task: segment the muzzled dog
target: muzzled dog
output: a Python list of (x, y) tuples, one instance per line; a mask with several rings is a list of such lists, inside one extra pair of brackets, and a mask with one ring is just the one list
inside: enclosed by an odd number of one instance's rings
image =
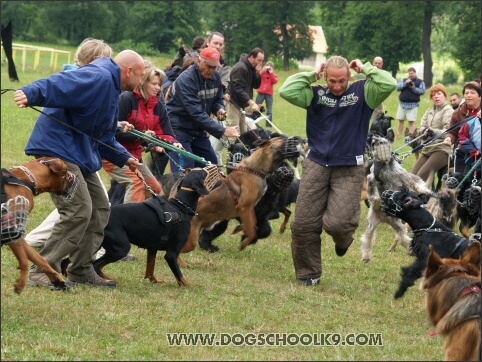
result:
[(182, 274), (177, 260), (179, 252), (184, 247), (191, 228), (191, 220), (196, 214), (195, 210), (200, 196), (206, 195), (219, 178), (218, 168), (214, 165), (202, 169), (198, 168), (192, 170), (182, 178), (175, 198), (169, 198), (159, 195), (148, 199), (141, 203), (133, 203), (116, 205), (112, 205), (109, 221), (104, 231), (104, 239), (101, 247), (105, 248), (105, 254), (93, 262), (94, 268), (100, 276), (107, 279), (115, 280), (102, 272), (104, 267), (123, 258), (129, 251), (132, 244), (147, 250), (147, 260), (145, 277), (155, 283), (161, 283), (165, 281), (155, 278), (154, 273), (156, 255), (158, 250), (166, 250), (164, 257), (176, 279), (179, 285), (191, 285)]
[(196, 210), (198, 215), (194, 216), (191, 223), (191, 230), (186, 244), (181, 252), (186, 253), (192, 251), (196, 246), (202, 229), (209, 229), (222, 220), (227, 220), (239, 217), (243, 228), (244, 236), (239, 249), (244, 250), (256, 237), (256, 219), (254, 208), (265, 193), (267, 188), (266, 177), (277, 169), (285, 158), (297, 156), (296, 145), (288, 138), (276, 137), (269, 140), (259, 140), (256, 144), (257, 148), (250, 156), (245, 158), (237, 165), (232, 167), (231, 171), (223, 181), (220, 186), (211, 191), (208, 195), (200, 199)]
[(421, 287), (426, 293), (425, 302), (428, 318), (435, 327), (435, 333), (444, 337), (444, 360), (463, 361), (480, 361), (481, 355), (480, 345), (481, 339), (480, 321), (481, 317), (481, 300), (480, 257), (481, 247), (480, 242), (476, 241), (471, 244), (463, 255), (457, 259), (440, 257), (431, 245), (429, 245), (430, 252), (428, 258), (427, 267), (425, 271), (425, 280)]
[(1, 245), (8, 245), (18, 261), (19, 277), (14, 286), (14, 290), (18, 295), (22, 292), (26, 284), (28, 275), (28, 261), (33, 262), (38, 267), (40, 271), (46, 274), (56, 289), (66, 289), (64, 278), (51, 267), (45, 259), (36, 252), (24, 239), (29, 214), (34, 206), (34, 196), (44, 192), (48, 192), (60, 195), (64, 195), (67, 200), (71, 198), (75, 192), (78, 182), (74, 174), (67, 170), (67, 166), (61, 159), (49, 157), (42, 157), (19, 166), (12, 167), (8, 170), (2, 168), (1, 187), (2, 191), (1, 210)]
[(458, 190), (445, 188), (439, 191), (438, 191), (436, 195), (429, 200), (427, 204), (427, 210), (440, 222), (446, 226), (453, 231), (458, 220), (457, 211), (457, 202)]
[(371, 135), (370, 142), (370, 151), (373, 161), (367, 179), (367, 194), (369, 205), (370, 205), (367, 216), (367, 224), (365, 232), (360, 238), (361, 244), (362, 261), (365, 262), (371, 261), (376, 229), (379, 224), (383, 222), (389, 224), (396, 233), (396, 237), (389, 249), (390, 253), (394, 251), (399, 240), (409, 253), (410, 251), (410, 238), (407, 234), (406, 228), (399, 218), (387, 215), (380, 210), (381, 202), (380, 196), (386, 190), (394, 190), (403, 185), (419, 194), (431, 194), (431, 190), (426, 185), (424, 181), (418, 176), (408, 172), (403, 168), (391, 153), (390, 145), (388, 141), (382, 137), (375, 135)]
[(387, 190), (382, 194), (382, 204), (381, 208), (384, 213), (399, 218), (408, 223), (411, 228), (413, 234), (413, 238), (411, 244), (411, 248), (416, 258), (413, 264), (407, 267), (402, 267), (401, 272), (402, 278), (400, 282), (399, 287), (394, 296), (396, 298), (402, 297), (408, 288), (413, 285), (416, 280), (421, 277), (426, 265), (429, 252), (429, 244), (442, 258), (457, 258), (463, 254), (469, 245), (469, 240), (457, 235), (450, 229), (436, 220), (432, 214), (426, 210), (426, 203), (428, 199), (428, 195), (423, 194), (419, 195), (409, 191), (406, 187), (402, 186), (399, 191)]
[(386, 115), (380, 111), (376, 118), (372, 123), (369, 130), (372, 133), (385, 138), (391, 143), (393, 143), (395, 138), (394, 132), (391, 126), (391, 123), (394, 118)]

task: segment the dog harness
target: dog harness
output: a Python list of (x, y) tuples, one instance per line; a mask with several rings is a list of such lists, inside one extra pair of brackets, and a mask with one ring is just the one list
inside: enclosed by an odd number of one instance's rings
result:
[(1, 169), (2, 173), (1, 178), (1, 194), (2, 192), (1, 201), (2, 203), (6, 202), (6, 194), (4, 184), (11, 184), (26, 187), (31, 191), (34, 196), (38, 195), (38, 191), (37, 189), (35, 180), (29, 171), (25, 167), (19, 166), (14, 168), (20, 168), (29, 178), (32, 184), (15, 176), (6, 169), (4, 168)]

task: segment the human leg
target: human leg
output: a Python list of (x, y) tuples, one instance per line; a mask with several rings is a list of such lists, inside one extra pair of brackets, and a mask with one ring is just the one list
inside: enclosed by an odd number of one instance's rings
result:
[(423, 155), (417, 160), (416, 165), (420, 162), (418, 162), (421, 158), (425, 158), (427, 160), (422, 164), (418, 168), (416, 173), (411, 171), (421, 177), (425, 181), (427, 186), (431, 188), (435, 173), (441, 168), (447, 165), (448, 161), (448, 156), (445, 152), (437, 151), (428, 156)]
[(292, 256), (296, 276), (299, 280), (312, 278), (313, 279), (319, 278), (322, 274), (321, 255), (321, 235), (323, 226), (322, 221), (323, 215), (326, 209), (326, 204), (330, 174), (330, 169), (323, 167), (308, 159), (303, 160), (303, 174), (300, 185), (295, 210), (295, 216), (291, 222), (292, 238), (291, 246)]
[[(272, 122), (273, 118), (272, 117), (273, 97), (272, 95), (267, 95), (269, 94), (265, 95), (266, 108), (267, 110), (266, 114), (270, 121)], [(269, 123), (268, 121), (267, 123)]]
[[(169, 153), (170, 159), (170, 166), (171, 172), (182, 171), (188, 168), (194, 168), (194, 160), (190, 158), (172, 151)], [(191, 144), (193, 141), (193, 137), (186, 133), (179, 130), (175, 130), (176, 138), (182, 145), (185, 151), (192, 153), (192, 149)]]
[(25, 239), (28, 244), (35, 248), (41, 249), (44, 245), (47, 239), (50, 237), (54, 224), (60, 220), (60, 216), (57, 209), (54, 209), (47, 217), (47, 218), (42, 221), (42, 223), (25, 236)]
[(111, 287), (115, 286), (115, 282), (107, 281), (97, 276), (92, 265), (93, 255), (98, 251), (103, 240), (104, 230), (109, 218), (110, 212), (110, 206), (102, 184), (98, 178), (93, 174), (89, 174), (84, 176), (90, 198), (91, 209), (91, 213), (86, 230), (77, 246), (70, 254), (70, 258), (72, 262), (67, 269), (69, 281), (74, 284), (88, 284), (94, 286), (106, 286)]
[(406, 110), (406, 118), (408, 122), (408, 130), (410, 134), (413, 134), (414, 130), (415, 132), (416, 127), (415, 123), (417, 119), (418, 109), (418, 107), (416, 107)]
[[(213, 164), (217, 164), (217, 158), (215, 153), (211, 145), (208, 135), (204, 132), (202, 135), (194, 139), (191, 145), (192, 149), (192, 153), (198, 156), (203, 158), (207, 161), (209, 161)], [(206, 165), (202, 163), (195, 161), (194, 163), (195, 167), (205, 167)]]
[[(146, 199), (145, 194), (146, 188), (143, 182), (139, 177), (137, 173), (132, 172), (128, 167), (124, 167), (121, 169), (131, 180), (131, 184), (126, 189), (126, 194), (124, 198), (124, 203), (142, 202)], [(146, 164), (142, 163), (137, 168), (137, 170), (141, 175), (145, 182), (151, 189), (155, 194), (159, 194), (161, 190), (161, 186), (157, 180), (152, 174)]]
[[(240, 133), (242, 133), (247, 130), (244, 120), (244, 116), (241, 109), (235, 104), (232, 101), (226, 102), (226, 126), (229, 127), (234, 126), (238, 126)], [(236, 141), (236, 137), (228, 137), (229, 144), (234, 144)]]
[(351, 166), (331, 167), (330, 190), (327, 199), (326, 211), (323, 216), (323, 229), (332, 237), (335, 244), (335, 250), (338, 256), (344, 255), (353, 241), (353, 235), (358, 226), (360, 217), (360, 196), (363, 185), (365, 169), (363, 165), (359, 166)]
[(405, 112), (407, 111), (406, 110), (402, 108), (400, 104), (399, 103), (396, 115), (396, 119), (398, 120), (397, 133), (396, 139), (400, 139), (401, 135), (404, 134), (404, 121), (406, 117)]

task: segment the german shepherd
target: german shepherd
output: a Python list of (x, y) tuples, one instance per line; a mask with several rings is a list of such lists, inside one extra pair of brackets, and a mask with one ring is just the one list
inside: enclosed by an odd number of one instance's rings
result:
[(430, 252), (428, 257), (425, 278), (422, 288), (426, 293), (425, 303), (429, 320), (435, 327), (435, 333), (444, 337), (444, 360), (471, 361), (480, 361), (480, 353), (481, 331), (480, 327), (481, 313), (481, 281), (480, 277), (481, 259), (481, 243), (475, 240), (469, 246), (462, 256), (458, 259), (446, 258), (440, 258), (431, 245), (429, 246)]

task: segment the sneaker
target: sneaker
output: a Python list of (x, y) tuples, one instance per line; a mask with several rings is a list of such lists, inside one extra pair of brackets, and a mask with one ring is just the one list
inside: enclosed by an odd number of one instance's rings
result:
[(320, 284), (320, 277), (316, 278), (306, 277), (308, 278), (299, 278), (298, 280), (301, 285), (308, 286), (312, 286)]
[(52, 290), (62, 290), (62, 289), (55, 286), (52, 283), (48, 277), (45, 273), (37, 272), (30, 272), (29, 276), (27, 280), (27, 284), (30, 286), (37, 286), (44, 287), (48, 288)]
[(106, 287), (115, 288), (118, 284), (112, 280), (108, 280), (101, 277), (95, 273), (93, 273), (86, 277), (77, 279), (78, 278), (73, 278), (70, 274), (66, 283), (68, 288), (75, 287), (81, 285), (88, 285), (92, 287)]
[(119, 260), (124, 261), (135, 261), (136, 259), (136, 257), (135, 256), (131, 254), (127, 254), (126, 256)]

